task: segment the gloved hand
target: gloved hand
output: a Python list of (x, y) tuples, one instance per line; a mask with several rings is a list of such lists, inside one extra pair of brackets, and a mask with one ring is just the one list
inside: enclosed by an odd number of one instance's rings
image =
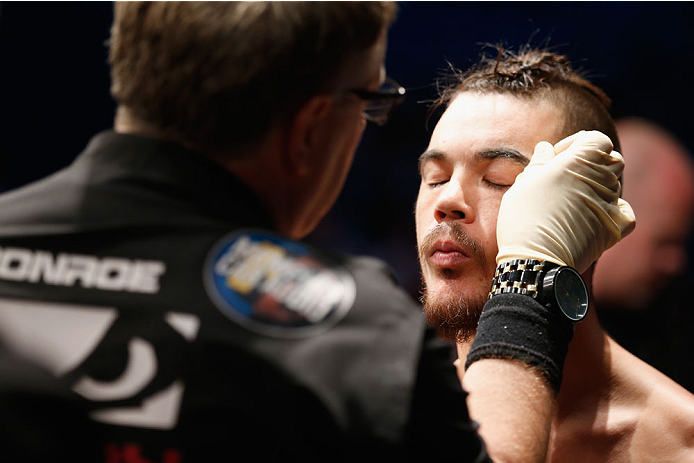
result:
[(550, 143), (542, 142), (537, 145), (531, 161), (502, 198), (497, 225), (497, 237), (498, 245), (497, 264), (517, 258), (545, 260), (573, 267), (582, 273), (606, 250), (630, 233), (635, 228), (635, 217), (631, 206), (619, 197), (621, 185), (618, 179), (625, 167), (622, 155), (615, 151), (609, 137), (597, 131), (582, 131), (559, 142), (553, 147)]

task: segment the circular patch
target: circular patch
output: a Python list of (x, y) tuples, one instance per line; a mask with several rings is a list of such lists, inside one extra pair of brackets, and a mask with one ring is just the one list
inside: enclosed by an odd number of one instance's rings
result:
[(339, 321), (351, 309), (356, 293), (356, 287), (352, 276), (343, 268), (307, 245), (292, 241), (266, 231), (243, 231), (226, 236), (215, 245), (208, 256), (204, 269), (204, 279), (208, 294), (222, 312), (247, 329), (266, 335), (289, 338), (309, 336), (325, 330)]

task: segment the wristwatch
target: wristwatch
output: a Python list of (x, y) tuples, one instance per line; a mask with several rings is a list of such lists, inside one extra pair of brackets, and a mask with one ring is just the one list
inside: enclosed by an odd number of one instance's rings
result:
[(500, 294), (511, 293), (529, 295), (548, 308), (558, 308), (569, 319), (574, 322), (580, 322), (587, 313), (589, 306), (589, 297), (586, 285), (578, 271), (568, 266), (561, 266), (552, 262), (533, 259), (515, 259), (500, 264), (497, 268), (489, 295), (489, 299)]

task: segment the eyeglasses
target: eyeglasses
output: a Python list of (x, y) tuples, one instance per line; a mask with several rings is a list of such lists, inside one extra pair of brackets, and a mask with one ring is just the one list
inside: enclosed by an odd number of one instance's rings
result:
[(355, 89), (345, 91), (354, 95), (368, 102), (363, 112), (363, 117), (368, 121), (381, 125), (385, 124), (395, 109), (403, 100), (407, 91), (392, 79), (386, 78), (379, 90), (375, 91), (371, 91)]

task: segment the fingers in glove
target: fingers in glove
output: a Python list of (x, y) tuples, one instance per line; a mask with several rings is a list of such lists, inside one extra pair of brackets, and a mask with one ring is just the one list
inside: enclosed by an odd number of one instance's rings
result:
[(635, 229), (636, 223), (635, 213), (629, 203), (621, 197), (618, 201), (618, 207), (620, 212), (619, 216), (619, 220), (615, 220), (620, 227), (622, 239), (629, 234)]
[(619, 158), (613, 158), (611, 154), (613, 148), (613, 144), (609, 137), (598, 131), (581, 131), (573, 135), (564, 139), (555, 145), (554, 149), (558, 156), (565, 152), (572, 154), (597, 163), (611, 164), (623, 162), (620, 154)]
[(554, 158), (556, 156), (554, 148), (552, 144), (546, 141), (542, 141), (537, 144), (528, 166), (538, 165), (542, 165)]

